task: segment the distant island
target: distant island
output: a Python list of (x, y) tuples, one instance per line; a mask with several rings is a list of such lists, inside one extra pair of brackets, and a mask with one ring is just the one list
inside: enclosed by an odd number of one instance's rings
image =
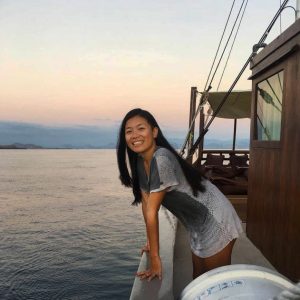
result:
[(71, 145), (60, 146), (56, 147), (45, 147), (33, 144), (27, 144), (17, 143), (13, 143), (15, 144), (4, 145), (0, 145), (0, 150), (3, 149), (15, 149), (19, 150), (34, 149), (113, 149), (116, 147), (115, 146), (110, 144), (105, 146), (95, 146), (89, 145), (76, 147)]
[(32, 144), (28, 144), (14, 143), (15, 144), (4, 145), (0, 145), (0, 149), (44, 149), (43, 147)]
[[(49, 146), (42, 146), (30, 143), (30, 144), (17, 143), (2, 145), (0, 145), (0, 149), (13, 149), (17, 150), (36, 149), (116, 149), (116, 143), (112, 142), (103, 145), (81, 144), (76, 145), (68, 144), (59, 144), (59, 143)], [(230, 140), (210, 139), (206, 139), (204, 147), (206, 149), (231, 149), (232, 145), (232, 141)], [(249, 149), (249, 139), (242, 139), (237, 140), (236, 149)], [(177, 138), (172, 138), (169, 140), (171, 144), (175, 149), (181, 149), (183, 141)]]
[[(63, 126), (61, 127), (27, 123), (11, 122), (4, 122), (0, 120), (0, 149), (87, 149), (116, 149), (118, 134), (118, 126), (98, 127), (100, 126)], [(232, 138), (220, 134), (213, 137), (207, 136), (204, 140), (204, 149), (232, 149)], [(166, 138), (175, 149), (181, 149), (185, 139), (186, 133), (182, 130), (165, 131)], [(249, 149), (249, 137), (245, 136), (239, 136), (236, 141), (236, 149)]]

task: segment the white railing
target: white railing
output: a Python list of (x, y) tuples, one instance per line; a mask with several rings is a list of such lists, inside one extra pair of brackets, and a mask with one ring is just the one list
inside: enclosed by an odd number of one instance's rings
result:
[[(131, 293), (130, 300), (157, 300), (161, 299), (166, 300), (174, 300), (173, 289), (173, 268), (174, 248), (176, 235), (177, 225), (177, 219), (168, 211), (162, 206), (161, 207), (159, 213), (159, 233), (160, 255), (163, 267), (162, 272), (162, 280), (157, 279), (157, 278), (149, 282), (145, 280), (141, 280), (136, 276)], [(146, 270), (149, 263), (148, 254), (144, 253), (141, 259), (138, 271)]]

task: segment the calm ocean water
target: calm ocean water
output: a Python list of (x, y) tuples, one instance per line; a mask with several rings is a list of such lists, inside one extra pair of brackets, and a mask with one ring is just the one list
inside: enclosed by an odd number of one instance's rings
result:
[(130, 190), (122, 187), (119, 181), (115, 154), (115, 150), (0, 150), (0, 299), (128, 299), (139, 261), (139, 250), (144, 241), (144, 228), (140, 207), (134, 207), (130, 205), (132, 198)]

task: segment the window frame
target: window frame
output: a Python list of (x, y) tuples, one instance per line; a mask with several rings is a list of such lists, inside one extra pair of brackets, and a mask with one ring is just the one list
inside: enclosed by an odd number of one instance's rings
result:
[[(252, 148), (280, 148), (282, 141), (284, 117), (284, 104), (285, 100), (286, 82), (286, 78), (287, 74), (285, 64), (281, 63), (257, 77), (253, 82), (254, 92), (254, 96), (253, 94), (254, 100), (253, 124), (252, 139)], [(257, 121), (257, 107), (258, 101), (257, 92), (258, 84), (278, 73), (279, 73), (283, 70), (283, 81), (282, 86), (283, 84), (282, 105), (281, 119), (280, 134), (280, 139), (271, 141), (265, 140), (258, 140)]]

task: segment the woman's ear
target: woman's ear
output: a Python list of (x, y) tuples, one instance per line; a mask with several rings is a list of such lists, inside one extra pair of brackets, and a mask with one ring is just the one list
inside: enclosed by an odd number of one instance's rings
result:
[(157, 138), (158, 134), (158, 129), (159, 128), (155, 127), (153, 129), (153, 134), (154, 138)]

